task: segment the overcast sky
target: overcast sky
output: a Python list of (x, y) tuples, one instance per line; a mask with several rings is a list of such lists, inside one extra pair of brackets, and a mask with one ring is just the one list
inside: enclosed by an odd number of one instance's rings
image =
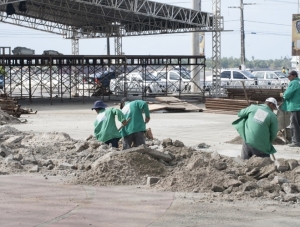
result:
[[(291, 32), (292, 14), (298, 13), (298, 0), (244, 0), (244, 3), (256, 3), (256, 5), (251, 5), (245, 6), (244, 15), (245, 22), (246, 46), (246, 58), (265, 59), (272, 59), (284, 57), (291, 57)], [(61, 36), (6, 24), (0, 22), (0, 46), (9, 46), (13, 48), (17, 46), (27, 47), (35, 50), (35, 54), (42, 54), (43, 50), (56, 50), (64, 54), (72, 54), (71, 40), (65, 40)], [(123, 53), (130, 55), (191, 55), (191, 33), (183, 34), (161, 35), (130, 37), (123, 37)], [(224, 18), (224, 24), (225, 30), (234, 30), (229, 32), (223, 32), (221, 36), (221, 53), (222, 57), (240, 57), (240, 9), (228, 8), (230, 6), (239, 6), (241, 0), (221, 0), (221, 13)], [(80, 54), (89, 55), (106, 55), (106, 39), (84, 39), (79, 41)], [(188, 8), (192, 7), (191, 1), (179, 0), (158, 0), (161, 2)], [(205, 55), (211, 58), (212, 40), (211, 33), (206, 33)], [(212, 0), (202, 0), (202, 11), (208, 12), (212, 12)], [(111, 38), (111, 53), (114, 54), (113, 38)]]

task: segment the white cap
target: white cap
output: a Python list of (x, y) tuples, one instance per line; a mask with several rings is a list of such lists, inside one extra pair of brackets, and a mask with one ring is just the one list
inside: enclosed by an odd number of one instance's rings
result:
[(277, 100), (275, 98), (271, 97), (269, 98), (267, 98), (265, 102), (269, 102), (275, 104), (275, 105), (278, 110)]

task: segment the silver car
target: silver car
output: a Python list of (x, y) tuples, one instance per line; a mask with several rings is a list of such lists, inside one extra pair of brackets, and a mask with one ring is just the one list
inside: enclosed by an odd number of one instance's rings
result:
[(258, 80), (258, 85), (273, 85), (284, 86), (288, 85), (289, 81), (286, 74), (285, 74), (280, 71), (257, 71), (252, 73)]

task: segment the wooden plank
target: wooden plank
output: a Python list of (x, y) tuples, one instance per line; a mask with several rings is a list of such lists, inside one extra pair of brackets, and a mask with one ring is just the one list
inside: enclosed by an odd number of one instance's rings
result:
[(156, 97), (155, 99), (162, 102), (168, 102), (166, 103), (171, 102), (183, 102), (179, 99), (174, 97)]
[(166, 108), (166, 105), (158, 104), (148, 104), (149, 110), (150, 112), (153, 111), (161, 110)]

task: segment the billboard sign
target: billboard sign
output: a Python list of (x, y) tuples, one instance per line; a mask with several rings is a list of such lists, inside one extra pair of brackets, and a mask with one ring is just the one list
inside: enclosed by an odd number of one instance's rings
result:
[(300, 14), (293, 14), (292, 17), (292, 56), (300, 56)]

